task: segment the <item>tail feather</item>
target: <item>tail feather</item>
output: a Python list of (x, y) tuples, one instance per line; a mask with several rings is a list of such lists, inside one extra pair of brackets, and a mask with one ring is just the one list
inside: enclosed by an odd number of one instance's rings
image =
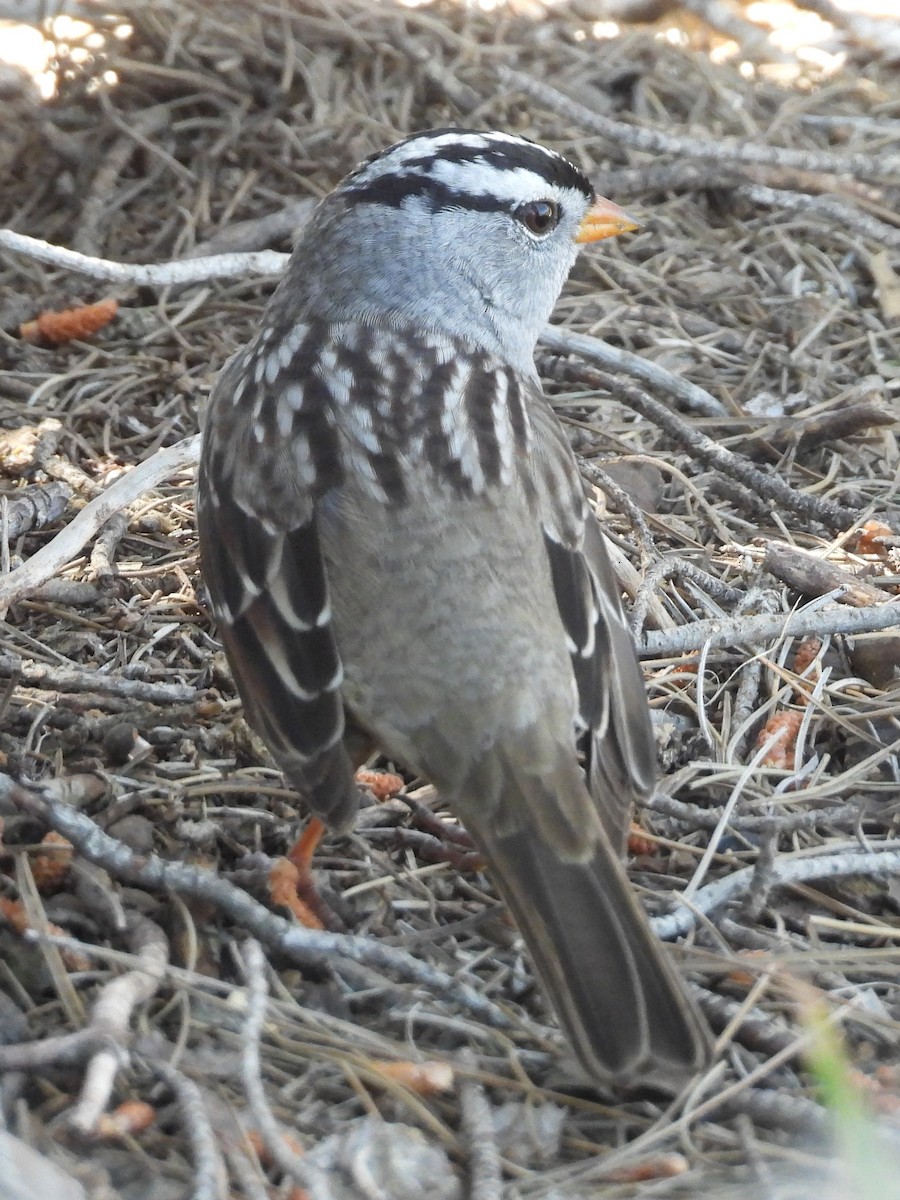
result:
[(568, 861), (527, 827), (502, 837), (492, 834), (489, 823), (473, 829), (469, 828), (485, 854), (497, 884), (516, 919), (553, 1006), (584, 1070), (594, 1079), (654, 1083), (664, 1087), (677, 1087), (687, 1076), (703, 1068), (709, 1057), (709, 1035), (634, 895), (622, 865), (605, 836), (595, 843), (592, 855), (583, 861)]

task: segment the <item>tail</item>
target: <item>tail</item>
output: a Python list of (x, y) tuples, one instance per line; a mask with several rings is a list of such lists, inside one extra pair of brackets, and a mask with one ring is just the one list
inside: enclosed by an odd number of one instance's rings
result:
[(709, 1062), (709, 1034), (664, 948), (653, 933), (616, 853), (603, 832), (584, 861), (568, 860), (529, 823), (500, 835), (476, 820), (468, 828), (486, 856), (494, 880), (515, 917), (553, 1007), (583, 1069), (596, 1081), (624, 1084), (644, 1082), (668, 1089), (677, 1088)]

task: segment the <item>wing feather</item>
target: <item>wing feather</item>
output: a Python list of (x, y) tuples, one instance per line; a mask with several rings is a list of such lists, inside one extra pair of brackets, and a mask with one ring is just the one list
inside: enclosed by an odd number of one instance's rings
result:
[[(313, 388), (311, 421), (303, 419), (310, 396), (302, 386), (312, 366), (286, 359), (290, 381), (287, 385), (271, 354), (257, 371), (252, 346), (227, 367), (211, 396), (198, 477), (197, 512), (203, 575), (248, 722), (263, 738), (292, 785), (304, 795), (314, 812), (333, 827), (351, 824), (359, 799), (344, 741), (345, 721), (341, 694), (342, 666), (331, 625), (327, 578), (317, 530), (316, 502), (341, 480), (332, 439), (322, 437), (321, 394)], [(330, 459), (317, 458), (314, 445), (324, 446)], [(283, 414), (293, 417), (289, 429)]]
[(588, 506), (575, 459), (561, 427), (543, 397), (534, 397), (529, 411), (535, 430), (535, 443), (543, 451), (536, 473), (539, 483), (538, 502), (555, 595), (566, 634), (578, 696), (578, 730), (589, 787), (607, 833), (616, 847), (624, 848), (632, 802), (652, 792), (656, 776), (656, 753), (643, 680), (602, 533)]

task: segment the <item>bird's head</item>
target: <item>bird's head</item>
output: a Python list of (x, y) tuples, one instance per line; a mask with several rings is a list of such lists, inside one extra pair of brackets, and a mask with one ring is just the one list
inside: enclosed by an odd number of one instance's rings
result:
[(323, 202), (300, 241), (292, 275), (297, 282), (315, 279), (318, 293), (313, 303), (332, 317), (434, 327), (475, 342), (529, 371), (536, 338), (549, 316), (581, 245), (638, 227), (619, 207), (597, 196), (585, 175), (562, 156), (522, 137), (504, 133), (447, 129), (415, 134), (359, 165)]

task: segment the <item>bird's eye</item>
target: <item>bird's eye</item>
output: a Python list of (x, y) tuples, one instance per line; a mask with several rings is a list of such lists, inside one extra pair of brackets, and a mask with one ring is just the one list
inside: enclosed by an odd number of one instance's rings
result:
[(559, 205), (554, 201), (545, 199), (524, 203), (516, 210), (515, 216), (528, 231), (537, 236), (547, 236), (558, 223), (561, 215)]

